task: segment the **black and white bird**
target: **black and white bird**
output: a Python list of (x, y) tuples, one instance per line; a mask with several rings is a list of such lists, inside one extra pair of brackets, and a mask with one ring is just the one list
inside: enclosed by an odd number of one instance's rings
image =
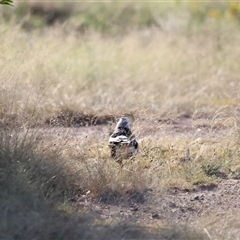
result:
[(111, 157), (115, 158), (124, 157), (130, 157), (134, 155), (137, 151), (138, 147), (138, 143), (136, 138), (132, 134), (129, 121), (126, 117), (121, 117), (117, 123), (113, 133), (110, 135), (109, 142), (109, 146), (111, 150)]

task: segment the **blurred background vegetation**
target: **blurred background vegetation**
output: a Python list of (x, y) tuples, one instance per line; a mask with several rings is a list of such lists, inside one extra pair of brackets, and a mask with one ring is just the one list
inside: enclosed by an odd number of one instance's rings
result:
[[(74, 29), (78, 31), (83, 32), (92, 30), (107, 34), (122, 34), (137, 29), (143, 29), (151, 27), (157, 27), (162, 29), (166, 29), (172, 24), (177, 28), (185, 26), (188, 27), (194, 24), (203, 24), (212, 21), (230, 21), (239, 23), (240, 19), (240, 3), (231, 1), (217, 2), (211, 1), (207, 2), (183, 1), (179, 0), (168, 2), (142, 2), (140, 3), (132, 1), (120, 2), (115, 0), (108, 2), (93, 2), (89, 1), (79, 2), (66, 1), (62, 2), (46, 1), (18, 1), (14, 1), (14, 8), (1, 8), (0, 17), (2, 21), (12, 22), (13, 21), (19, 23), (24, 29), (29, 30), (39, 27), (51, 26), (49, 25), (64, 23), (67, 28)], [(177, 19), (179, 21), (173, 21)]]
[[(34, 91), (37, 99), (43, 100), (37, 108), (42, 108), (39, 115), (43, 116), (43, 109), (51, 115), (60, 108), (78, 112), (90, 110), (96, 115), (100, 112), (116, 114), (116, 110), (120, 110), (117, 114), (122, 114), (126, 111), (125, 106), (131, 106), (131, 111), (139, 112), (139, 105), (143, 110), (149, 109), (162, 114), (172, 111), (187, 111), (188, 116), (194, 113), (196, 104), (200, 106), (215, 107), (208, 112), (216, 112), (219, 107), (230, 105), (234, 108), (239, 105), (237, 89), (238, 83), (238, 42), (240, 22), (240, 3), (228, 1), (222, 2), (204, 2), (186, 1), (156, 2), (112, 1), (108, 2), (36, 1), (14, 1), (14, 7), (0, 6), (1, 31), (3, 32), (0, 63), (4, 76), (14, 65), (16, 76), (10, 76), (16, 84), (13, 88), (17, 88), (16, 78), (21, 80), (20, 88), (32, 93), (27, 99), (28, 103), (23, 105), (36, 105), (36, 100), (32, 97)], [(15, 98), (20, 100), (11, 105), (17, 107), (10, 112), (16, 112), (22, 99), (21, 93), (26, 96), (24, 91), (16, 91)], [(25, 114), (36, 107), (31, 106), (28, 110), (24, 109)], [(123, 90), (123, 84), (128, 84), (128, 89)], [(116, 94), (121, 97), (121, 101), (116, 101)], [(50, 101), (46, 102), (46, 96), (50, 96)], [(7, 108), (4, 102), (2, 111)], [(148, 89), (144, 88), (144, 84), (148, 84)], [(51, 96), (45, 93), (53, 92)], [(144, 93), (140, 98), (139, 92)], [(36, 118), (36, 111), (32, 110)]]

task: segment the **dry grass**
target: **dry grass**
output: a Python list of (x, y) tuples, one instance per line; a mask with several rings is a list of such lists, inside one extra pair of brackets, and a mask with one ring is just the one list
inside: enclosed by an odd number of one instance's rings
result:
[[(178, 30), (174, 24), (176, 19), (166, 16), (161, 23), (161, 27), (135, 28), (121, 36), (114, 34), (107, 35), (90, 30), (83, 34), (75, 29), (76, 14), (71, 20), (72, 24), (58, 24), (38, 29), (24, 30), (26, 19), (18, 24), (13, 20), (9, 22), (1, 21), (0, 28), (1, 41), (0, 50), (0, 149), (0, 180), (1, 238), (71, 239), (88, 238), (130, 238), (197, 239), (222, 239), (239, 238), (237, 216), (222, 217), (212, 215), (208, 223), (205, 217), (198, 220), (194, 229), (190, 230), (192, 226), (182, 226), (148, 225), (141, 226), (100, 220), (70, 204), (68, 200), (80, 196), (87, 196), (89, 200), (117, 203), (126, 200), (129, 195), (142, 194), (150, 188), (157, 192), (173, 188), (183, 190), (191, 190), (198, 186), (218, 185), (218, 179), (240, 179), (239, 154), (239, 106), (239, 33), (234, 22), (208, 20), (206, 24), (201, 25), (197, 31), (181, 19)], [(96, 115), (105, 124), (122, 115), (126, 115), (133, 120), (133, 131), (139, 140), (140, 150), (137, 156), (131, 161), (125, 161), (122, 168), (109, 157), (107, 127), (94, 126), (86, 136), (74, 135), (71, 131), (45, 126), (53, 120), (63, 121), (60, 126), (72, 126), (71, 121), (85, 121), (91, 125), (92, 121), (86, 120), (86, 116), (94, 120)], [(195, 132), (188, 135), (188, 128), (180, 134), (166, 128), (174, 124), (178, 118), (183, 122), (192, 120), (191, 125)], [(189, 126), (186, 124), (177, 126), (181, 129)], [(29, 128), (40, 124), (40, 128)], [(218, 226), (224, 226), (220, 232)], [(162, 13), (167, 10), (161, 7)]]
[(174, 115), (181, 114), (186, 114), (198, 117), (205, 116), (212, 117), (220, 108), (224, 107), (220, 114), (237, 112), (239, 105), (238, 89), (239, 85), (238, 72), (238, 33), (232, 34), (232, 30), (223, 25), (218, 32), (188, 36), (180, 34), (170, 34), (160, 31), (148, 30), (141, 32), (134, 32), (122, 38), (107, 38), (95, 33), (84, 36), (73, 33), (66, 33), (59, 27), (35, 31), (30, 34), (20, 30), (16, 26), (10, 29), (5, 24), (1, 25), (2, 39), (1, 55), (2, 95), (7, 106), (0, 108), (12, 116), (31, 117), (31, 121), (42, 121), (57, 111), (68, 110), (87, 113), (120, 115), (124, 113), (133, 113), (138, 116), (164, 116), (170, 113)]
[[(87, 201), (98, 197), (104, 202), (112, 202), (124, 201), (127, 195), (135, 194), (144, 190), (147, 183), (140, 167), (131, 170), (121, 169), (120, 166), (105, 156), (107, 154), (100, 155), (98, 151), (99, 147), (89, 146), (93, 149), (90, 153), (87, 149), (83, 149), (73, 152), (72, 148), (76, 149), (80, 144), (61, 142), (61, 138), (57, 142), (60, 146), (53, 143), (42, 142), (39, 136), (36, 140), (36, 133), (33, 134), (27, 131), (25, 133), (5, 130), (1, 132), (1, 151), (0, 155), (1, 159), (1, 199), (0, 206), (2, 214), (1, 217), (1, 238), (33, 238), (40, 239), (45, 238), (64, 239), (68, 238), (75, 239), (83, 238), (88, 239), (96, 238), (101, 239), (107, 236), (112, 239), (118, 238), (145, 239), (160, 237), (172, 239), (177, 236), (178, 239), (191, 239), (193, 235), (197, 239), (203, 239), (202, 236), (193, 230), (178, 227), (161, 225), (155, 226), (141, 226), (124, 223), (119, 223), (113, 220), (109, 221), (98, 220), (90, 213), (86, 213), (82, 210), (75, 207), (70, 204), (70, 200), (77, 196), (87, 196)], [(84, 145), (90, 143), (84, 141)]]
[[(3, 212), (1, 223), (1, 237), (6, 238), (19, 236), (25, 238), (35, 237), (42, 238), (88, 238), (102, 237), (107, 236), (113, 239), (117, 237), (144, 238), (191, 239), (205, 239), (206, 231), (212, 236), (218, 236), (220, 240), (224, 236), (238, 236), (237, 227), (230, 223), (236, 219), (232, 216), (224, 221), (225, 227), (219, 234), (219, 218), (211, 215), (211, 222), (208, 215), (208, 222), (204, 221), (204, 216), (197, 221), (195, 227), (178, 225), (166, 225), (162, 223), (139, 226), (130, 223), (122, 224), (113, 219), (105, 220), (96, 220), (93, 215), (71, 205), (70, 200), (83, 196), (89, 203), (95, 199), (104, 203), (117, 204), (126, 201), (130, 195), (137, 201), (145, 201), (142, 196), (147, 189), (152, 189), (157, 192), (167, 188), (191, 189), (195, 185), (206, 186), (213, 183), (217, 183), (217, 178), (223, 178), (219, 173), (232, 174), (228, 169), (238, 163), (239, 153), (222, 148), (220, 143), (204, 145), (197, 140), (195, 144), (182, 139), (171, 141), (166, 139), (157, 141), (149, 137), (148, 141), (140, 143), (140, 152), (132, 162), (126, 161), (123, 168), (109, 157), (109, 150), (106, 145), (105, 136), (101, 135), (79, 139), (70, 136), (66, 133), (58, 133), (58, 138), (52, 133), (54, 140), (27, 130), (18, 132), (5, 130), (1, 132), (1, 212)], [(21, 225), (18, 224), (21, 218)]]

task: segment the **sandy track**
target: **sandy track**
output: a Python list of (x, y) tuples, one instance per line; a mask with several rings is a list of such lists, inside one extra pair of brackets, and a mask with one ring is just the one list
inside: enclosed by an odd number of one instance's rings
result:
[[(230, 127), (221, 118), (221, 122), (214, 122), (210, 120), (206, 119), (200, 119), (194, 120), (190, 118), (179, 118), (174, 120), (170, 119), (150, 120), (143, 119), (137, 120), (132, 124), (133, 126), (132, 128), (133, 132), (139, 140), (149, 138), (153, 139), (169, 137), (174, 138), (174, 137), (194, 140), (200, 137), (205, 138), (217, 139), (220, 137), (225, 137), (232, 133), (231, 132)], [(48, 125), (43, 126), (45, 127), (41, 127), (36, 130), (35, 128), (30, 131), (36, 131), (45, 139), (51, 140), (56, 138), (60, 136), (71, 138), (79, 138), (77, 139), (86, 138), (95, 138), (105, 140), (109, 137), (111, 130), (107, 125), (101, 125), (77, 127), (66, 127), (56, 126), (52, 127)]]

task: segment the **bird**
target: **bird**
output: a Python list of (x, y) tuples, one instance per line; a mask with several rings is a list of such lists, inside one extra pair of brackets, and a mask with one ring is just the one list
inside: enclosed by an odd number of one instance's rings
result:
[(132, 156), (137, 153), (138, 147), (138, 142), (134, 135), (132, 135), (132, 133), (129, 121), (126, 117), (121, 117), (117, 123), (115, 128), (112, 134), (110, 135), (108, 143), (111, 153), (111, 157), (116, 158), (122, 158), (126, 157), (127, 158)]

